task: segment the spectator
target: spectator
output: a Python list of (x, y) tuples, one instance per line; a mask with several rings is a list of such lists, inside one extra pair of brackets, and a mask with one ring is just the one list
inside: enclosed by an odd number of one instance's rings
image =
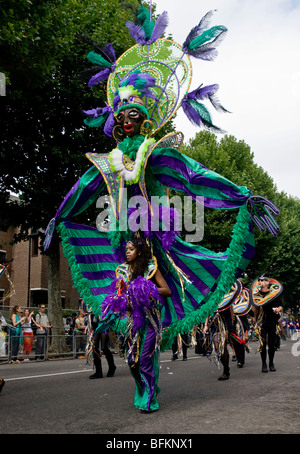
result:
[(85, 320), (85, 315), (84, 311), (80, 310), (80, 314), (75, 320), (75, 330), (76, 350), (76, 354), (85, 350), (87, 338), (86, 339), (87, 328), (87, 324)]
[(51, 326), (48, 317), (45, 313), (45, 306), (46, 305), (42, 304), (38, 313), (36, 316), (36, 322), (39, 326), (36, 333), (37, 336), (36, 341), (36, 346), (35, 359), (38, 360), (44, 360), (46, 351), (47, 349), (47, 341), (48, 329), (52, 327)]
[(289, 325), (290, 336), (292, 340), (295, 340), (294, 336), (295, 332), (295, 325), (293, 320), (290, 320)]
[(23, 354), (28, 357), (23, 360), (26, 361), (24, 362), (29, 361), (29, 356), (32, 350), (33, 340), (34, 339), (33, 334), (32, 324), (33, 322), (36, 326), (36, 327), (40, 328), (40, 324), (39, 326), (33, 318), (32, 319), (33, 312), (30, 312), (29, 308), (25, 308), (24, 313), (24, 321), (22, 325), (23, 337)]
[(24, 322), (24, 318), (21, 317), (21, 307), (17, 305), (13, 307), (10, 316), (11, 323), (10, 334), (10, 344), (11, 348), (10, 355), (10, 363), (15, 363), (13, 362), (19, 363), (18, 356), (19, 348), (22, 343), (22, 323)]
[(300, 337), (300, 325), (298, 320), (296, 320), (295, 327), (295, 328), (297, 335), (297, 341)]

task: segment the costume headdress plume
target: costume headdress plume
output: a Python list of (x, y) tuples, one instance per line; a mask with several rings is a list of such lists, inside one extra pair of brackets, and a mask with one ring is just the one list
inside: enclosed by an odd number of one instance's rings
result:
[(108, 102), (106, 107), (94, 109), (84, 112), (89, 116), (84, 122), (89, 126), (104, 126), (104, 133), (111, 137), (113, 126), (113, 115), (120, 106), (120, 101), (135, 96), (143, 100), (140, 104), (144, 106), (139, 108), (154, 122), (154, 133), (166, 123), (176, 112), (180, 106), (193, 124), (217, 131), (222, 131), (213, 124), (211, 116), (203, 101), (208, 99), (214, 108), (226, 112), (215, 96), (218, 85), (201, 86), (195, 90), (188, 92), (191, 83), (192, 73), (192, 67), (190, 57), (206, 60), (212, 60), (217, 54), (216, 48), (227, 30), (224, 26), (216, 26), (207, 29), (213, 11), (208, 12), (196, 27), (192, 29), (182, 46), (172, 41), (161, 38), (168, 24), (167, 12), (163, 12), (158, 18), (156, 22), (151, 18), (150, 13), (145, 6), (141, 6), (137, 13), (135, 22), (127, 22), (126, 24), (132, 37), (136, 40), (137, 44), (128, 50), (115, 62), (115, 54), (111, 43), (100, 51), (107, 57), (92, 51), (87, 55), (90, 61), (99, 65), (101, 70), (88, 81), (90, 86), (102, 82), (108, 78), (107, 86)]

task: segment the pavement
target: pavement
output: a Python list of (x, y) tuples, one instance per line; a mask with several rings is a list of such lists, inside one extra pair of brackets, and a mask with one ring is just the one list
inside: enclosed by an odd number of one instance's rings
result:
[(222, 382), (216, 380), (222, 372), (214, 360), (194, 353), (194, 349), (188, 348), (188, 361), (171, 361), (172, 354), (169, 350), (160, 354), (160, 377), (159, 412), (143, 415), (133, 406), (134, 382), (127, 365), (118, 355), (114, 355), (117, 370), (113, 378), (106, 377), (107, 363), (103, 357), (104, 378), (97, 380), (89, 380), (89, 375), (93, 374), (92, 366), (86, 363), (85, 359), (73, 359), (0, 365), (0, 375), (6, 382), (0, 395), (0, 411), (1, 415), (0, 434), (32, 434), (105, 435), (105, 443), (122, 440), (122, 435), (133, 438), (143, 434), (153, 437), (178, 437), (182, 440), (190, 440), (194, 436), (225, 435), (300, 434), (299, 408), (300, 404), (300, 341), (281, 341), (281, 346), (275, 355), (276, 372), (262, 374), (257, 342), (250, 342), (250, 351), (246, 356), (245, 368), (240, 369), (230, 360), (231, 374), (229, 380)]

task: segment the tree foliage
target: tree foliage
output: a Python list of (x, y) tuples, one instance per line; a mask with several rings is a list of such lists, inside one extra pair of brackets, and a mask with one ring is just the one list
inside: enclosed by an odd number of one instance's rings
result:
[[(10, 225), (21, 225), (21, 237), (26, 236), (29, 227), (39, 228), (45, 227), (61, 202), (63, 197), (89, 165), (84, 153), (92, 151), (104, 152), (112, 148), (112, 141), (97, 129), (88, 128), (83, 125), (82, 109), (88, 109), (97, 105), (104, 106), (106, 98), (105, 87), (90, 89), (77, 77), (81, 71), (90, 65), (85, 56), (92, 48), (79, 38), (86, 35), (103, 46), (112, 41), (117, 55), (134, 44), (124, 25), (127, 19), (131, 18), (129, 10), (122, 9), (120, 0), (85, 1), (69, 0), (44, 1), (36, 0), (19, 0), (3, 3), (0, 22), (2, 31), (0, 41), (0, 71), (6, 75), (7, 85), (6, 96), (2, 97), (1, 160), (2, 177), (0, 187), (2, 208), (5, 202), (5, 210), (1, 209), (1, 227), (6, 228)], [(10, 191), (20, 196), (19, 202), (8, 203)], [(131, 4), (138, 5), (138, 1), (132, 0)]]

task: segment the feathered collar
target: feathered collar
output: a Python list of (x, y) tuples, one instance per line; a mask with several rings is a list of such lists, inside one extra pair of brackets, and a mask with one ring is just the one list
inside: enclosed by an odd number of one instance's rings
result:
[(145, 160), (145, 156), (150, 146), (152, 146), (155, 142), (154, 138), (149, 138), (138, 135), (131, 138), (128, 137), (109, 153), (108, 158), (113, 172), (119, 172), (120, 176), (124, 177), (124, 179), (127, 185), (138, 183), (140, 178)]

